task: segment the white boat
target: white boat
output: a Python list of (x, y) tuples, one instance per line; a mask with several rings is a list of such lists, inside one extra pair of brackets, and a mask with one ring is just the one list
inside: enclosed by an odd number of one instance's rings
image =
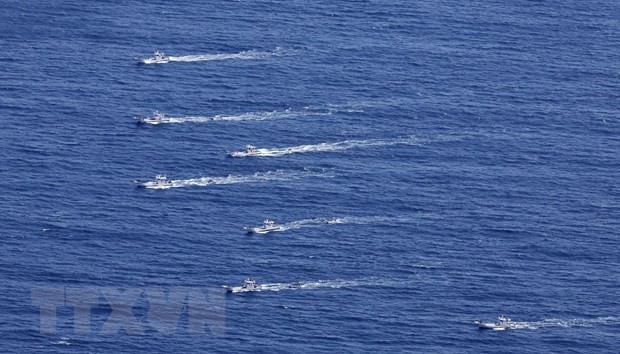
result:
[(155, 180), (151, 181), (146, 181), (134, 180), (134, 182), (138, 185), (136, 186), (140, 188), (163, 189), (170, 188), (173, 184), (171, 180), (170, 180), (164, 175), (156, 175)]
[(172, 119), (171, 118), (166, 116), (165, 114), (158, 111), (155, 111), (152, 116), (146, 117), (141, 117), (143, 118), (138, 117), (135, 119), (137, 119), (136, 123), (139, 124), (147, 124), (156, 125), (164, 123), (171, 123)]
[(274, 232), (283, 231), (287, 229), (282, 225), (276, 224), (273, 220), (267, 219), (266, 218), (261, 226), (253, 227), (249, 227), (249, 226), (244, 228), (248, 234), (256, 233), (259, 234), (266, 234), (272, 232)]
[(247, 278), (244, 282), (244, 284), (240, 286), (224, 286), (225, 289), (230, 293), (231, 293), (253, 292), (262, 290), (260, 284), (259, 284), (254, 280), (250, 278)]
[(511, 319), (505, 316), (499, 316), (497, 321), (495, 323), (491, 322), (485, 322), (477, 320), (473, 322), (478, 325), (480, 329), (501, 330), (514, 329), (516, 325)]
[(154, 56), (149, 58), (138, 58), (138, 59), (140, 63), (149, 64), (156, 64), (169, 63), (171, 58), (164, 53), (160, 51), (156, 51), (155, 53), (154, 51)]
[(257, 156), (258, 154), (258, 150), (255, 146), (251, 145), (246, 145), (246, 150), (244, 151), (232, 151), (228, 153), (229, 156), (234, 157), (236, 157)]

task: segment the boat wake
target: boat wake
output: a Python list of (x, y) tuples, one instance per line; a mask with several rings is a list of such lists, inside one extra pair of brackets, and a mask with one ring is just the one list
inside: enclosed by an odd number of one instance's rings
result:
[(340, 288), (349, 288), (363, 286), (374, 286), (384, 285), (388, 283), (386, 280), (382, 279), (371, 278), (369, 279), (347, 280), (329, 280), (307, 281), (288, 283), (276, 283), (260, 284), (261, 291), (273, 291), (296, 290), (303, 290), (329, 288), (335, 289)]
[(266, 51), (250, 50), (237, 53), (204, 54), (200, 55), (171, 56), (169, 56), (169, 62), (188, 62), (211, 61), (234, 59), (247, 60), (267, 58), (273, 56), (285, 55), (286, 51), (278, 46), (274, 51)]
[(237, 114), (206, 116), (171, 116), (165, 115), (165, 119), (148, 121), (143, 122), (151, 124), (192, 123), (201, 123), (227, 121), (237, 122), (238, 121), (254, 121), (273, 120), (307, 116), (327, 116), (341, 111), (348, 112), (360, 112), (360, 110), (351, 107), (341, 106), (329, 105), (324, 107), (318, 106), (307, 106), (300, 109), (289, 108), (284, 110), (278, 110), (262, 112), (248, 112)]
[(559, 327), (563, 328), (580, 327), (591, 327), (597, 325), (615, 325), (620, 324), (620, 318), (618, 317), (608, 316), (610, 317), (599, 317), (592, 319), (573, 319), (569, 320), (553, 319), (546, 319), (541, 321), (525, 322), (513, 322), (510, 329), (527, 329), (534, 330), (542, 328), (550, 328)]
[(301, 171), (294, 171), (280, 170), (265, 172), (258, 172), (251, 175), (231, 175), (224, 177), (204, 177), (192, 179), (176, 180), (170, 180), (165, 184), (160, 184), (146, 185), (145, 188), (154, 189), (162, 189), (179, 188), (199, 186), (202, 187), (213, 185), (223, 185), (243, 183), (268, 182), (271, 181), (285, 181), (298, 179), (308, 177), (331, 177), (324, 169), (316, 170), (307, 170)]
[(298, 153), (332, 151), (338, 151), (361, 147), (384, 146), (401, 144), (414, 145), (417, 141), (413, 135), (409, 137), (396, 139), (382, 140), (378, 139), (360, 140), (350, 140), (332, 143), (323, 143), (312, 145), (302, 145), (293, 147), (279, 148), (256, 148), (252, 147), (251, 150), (245, 151), (234, 151), (228, 154), (234, 157), (258, 156), (259, 157), (275, 157)]
[(373, 216), (368, 217), (345, 217), (323, 218), (315, 218), (299, 220), (281, 225), (284, 230), (288, 230), (309, 227), (321, 227), (325, 225), (352, 224), (371, 224), (384, 222), (386, 223), (407, 222), (412, 219), (405, 217), (393, 217)]
[(226, 115), (204, 116), (193, 116), (171, 117), (167, 117), (168, 119), (167, 123), (199, 123), (223, 121), (248, 121), (255, 120), (253, 121), (291, 118), (299, 114), (290, 109), (281, 111), (263, 112), (250, 112), (237, 115)]

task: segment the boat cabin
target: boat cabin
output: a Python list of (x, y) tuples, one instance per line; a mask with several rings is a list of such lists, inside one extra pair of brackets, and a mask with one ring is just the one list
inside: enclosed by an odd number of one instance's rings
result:
[(252, 279), (248, 278), (244, 281), (242, 288), (247, 289), (254, 289), (258, 287), (256, 281)]

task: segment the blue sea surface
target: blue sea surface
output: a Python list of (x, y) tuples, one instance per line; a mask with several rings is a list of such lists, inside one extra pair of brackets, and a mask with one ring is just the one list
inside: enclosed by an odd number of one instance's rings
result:
[[(5, 352), (353, 352), (518, 352), (618, 352), (620, 337), (620, 2), (612, 0), (576, 1), (493, 0), (221, 1), (30, 1), (4, 0), (0, 6), (0, 176), (3, 186), (0, 196), (0, 351)], [(34, 289), (213, 289), (240, 284), (249, 276), (274, 290), (225, 296), (224, 332), (188, 333), (186, 312), (173, 335), (154, 330), (145, 295), (130, 309), (145, 331), (101, 332), (114, 307), (104, 295), (92, 310), (92, 331), (77, 332), (73, 309), (58, 307), (55, 334), (42, 331), (40, 308), (33, 299)], [(520, 324), (513, 331), (479, 331), (473, 320), (491, 321), (504, 313)], [(266, 217), (289, 226), (284, 232), (247, 236), (242, 227), (261, 224)], [(152, 179), (163, 173), (179, 187), (160, 190), (135, 188), (134, 179)], [(248, 143), (269, 152), (285, 151), (277, 156), (229, 158), (226, 152), (243, 149)], [(157, 110), (177, 119), (177, 123), (136, 125), (134, 117), (146, 117)], [(159, 49), (174, 59), (165, 64), (138, 65), (134, 58), (148, 56)]]

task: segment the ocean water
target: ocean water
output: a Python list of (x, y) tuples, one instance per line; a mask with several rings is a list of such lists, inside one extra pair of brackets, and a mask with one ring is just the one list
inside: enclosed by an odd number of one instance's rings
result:
[[(76, 1), (4, 0), (0, 6), (0, 175), (2, 182), (0, 224), (0, 350), (4, 352), (103, 352), (162, 351), (223, 352), (617, 352), (620, 339), (620, 2), (609, 0), (337, 1)], [(247, 277), (254, 277), (267, 291), (223, 296), (222, 332), (208, 328), (202, 333), (189, 333), (185, 311), (174, 334), (155, 330), (147, 289), (221, 289), (221, 285), (238, 285)], [(44, 332), (35, 289), (95, 289), (103, 294), (91, 310), (91, 330), (78, 331), (72, 307), (58, 306), (55, 332)], [(104, 289), (133, 289), (142, 294), (125, 309), (144, 331), (136, 335), (123, 326), (111, 334), (101, 330), (116, 310)], [(519, 323), (513, 331), (478, 331), (474, 319), (491, 321), (503, 313)], [(178, 188), (138, 190), (132, 180), (153, 178), (157, 174), (166, 174)], [(243, 226), (259, 225), (267, 217), (285, 225), (285, 232), (245, 236)], [(136, 125), (133, 117), (148, 116), (156, 109), (175, 119), (166, 125)], [(167, 64), (137, 65), (134, 57), (147, 56), (157, 49), (172, 55)], [(249, 143), (264, 151), (261, 157), (228, 158), (226, 152), (241, 150)]]

